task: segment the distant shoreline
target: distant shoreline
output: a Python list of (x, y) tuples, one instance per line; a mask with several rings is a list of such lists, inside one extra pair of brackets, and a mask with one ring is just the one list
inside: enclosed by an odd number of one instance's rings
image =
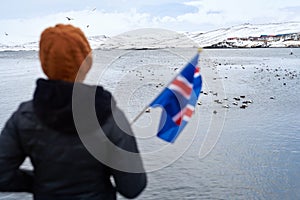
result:
[(207, 47), (201, 47), (204, 49), (266, 49), (268, 48), (273, 49), (288, 48), (300, 48), (300, 46), (292, 47), (215, 47), (209, 46)]
[[(184, 46), (184, 47), (177, 46), (179, 47), (141, 47), (123, 48), (93, 48), (93, 50), (99, 50), (106, 51), (118, 49), (119, 50), (137, 51), (146, 50), (152, 51), (154, 50), (167, 49), (171, 49), (190, 48), (194, 48), (213, 49), (295, 49), (300, 48), (300, 46), (291, 46), (287, 47), (281, 46), (274, 47), (276, 46), (257, 47), (253, 46), (254, 47), (244, 47), (240, 46), (236, 47), (224, 46), (217, 46), (211, 45), (213, 46), (207, 46), (203, 47), (197, 46), (199, 47), (194, 46), (188, 47)], [(38, 52), (38, 49), (15, 49), (11, 48), (13, 49), (0, 49), (0, 53), (2, 52), (6, 53), (13, 52), (29, 52), (34, 51)]]
[[(204, 47), (162, 47), (150, 48), (146, 47), (134, 48), (127, 48), (129, 49), (123, 48), (95, 48), (91, 50), (101, 50), (106, 51), (119, 49), (117, 50), (130, 50), (134, 51), (149, 50), (149, 51), (165, 49), (174, 49), (179, 48), (177, 49), (184, 48), (194, 48), (213, 49), (253, 49), (282, 49), (280, 48), (289, 49), (296, 49), (300, 48), (300, 46), (292, 47), (220, 47), (208, 46)], [(33, 51), (38, 52), (38, 49), (27, 49), (29, 50), (23, 49), (3, 49), (1, 50), (0, 48), (0, 53), (21, 52), (31, 52)]]

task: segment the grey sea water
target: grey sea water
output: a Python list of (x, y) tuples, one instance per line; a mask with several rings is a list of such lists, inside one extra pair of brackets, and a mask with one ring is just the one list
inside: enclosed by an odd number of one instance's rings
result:
[[(186, 128), (177, 139), (171, 153), (167, 151), (160, 154), (163, 148), (169, 148), (166, 144), (155, 137), (156, 127), (154, 122), (159, 120), (159, 115), (153, 111), (146, 113), (132, 126), (138, 139), (139, 148), (145, 157), (145, 163), (149, 180), (147, 188), (137, 199), (269, 199), (300, 199), (300, 98), (300, 49), (293, 49), (293, 55), (290, 55), (290, 48), (266, 49), (205, 49), (200, 56), (200, 64), (203, 81), (203, 92), (198, 99), (202, 104), (196, 106), (194, 116)], [(195, 53), (196, 49), (176, 49), (148, 50), (94, 50), (94, 65), (87, 78), (86, 82), (90, 84), (100, 84), (112, 92), (118, 104), (124, 111), (130, 121), (151, 101), (189, 60)], [(5, 122), (21, 102), (32, 98), (36, 79), (44, 76), (39, 66), (38, 55), (37, 51), (20, 51), (18, 52), (0, 52), (0, 109), (0, 129), (4, 126)], [(0, 193), (0, 199), (31, 199), (31, 195), (23, 193)], [(252, 101), (244, 109), (240, 108), (242, 101)], [(158, 152), (154, 158), (147, 158), (147, 153)], [(30, 162), (26, 161), (23, 167), (30, 168)], [(230, 108), (223, 108), (226, 104)], [(234, 99), (240, 97), (239, 101)]]

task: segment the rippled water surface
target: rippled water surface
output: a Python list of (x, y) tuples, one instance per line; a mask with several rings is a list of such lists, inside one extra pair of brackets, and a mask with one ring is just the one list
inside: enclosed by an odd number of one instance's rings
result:
[[(149, 159), (145, 153), (145, 168), (150, 170), (148, 177), (149, 181), (146, 189), (138, 199), (269, 199), (300, 199), (300, 90), (300, 49), (293, 49), (294, 54), (290, 56), (290, 49), (219, 49), (217, 50), (205, 50), (201, 53), (200, 64), (203, 81), (203, 92), (200, 96), (201, 105), (197, 105), (194, 116), (186, 128), (181, 134), (174, 145), (172, 152), (165, 151)], [(108, 51), (94, 50), (94, 66), (88, 76), (86, 82), (92, 84), (100, 84), (111, 91), (115, 97), (119, 106), (123, 109), (130, 121), (155, 97), (180, 69), (195, 53), (196, 49), (168, 49), (164, 50), (142, 50), (136, 51), (114, 50)], [(37, 52), (33, 51), (25, 52), (0, 52), (0, 84), (1, 98), (0, 127), (2, 128), (6, 120), (22, 101), (31, 99), (37, 77), (43, 76), (39, 65)], [(142, 152), (147, 153), (163, 151), (170, 147), (155, 137), (156, 127), (160, 114), (153, 111), (145, 114), (132, 126), (138, 139), (139, 146)], [(0, 199), (30, 199), (31, 195), (21, 194), (0, 193)], [(251, 100), (245, 110), (239, 107), (247, 100)], [(30, 163), (26, 162), (23, 167), (30, 167)], [(233, 98), (246, 96), (238, 101)], [(226, 104), (230, 108), (222, 108)]]

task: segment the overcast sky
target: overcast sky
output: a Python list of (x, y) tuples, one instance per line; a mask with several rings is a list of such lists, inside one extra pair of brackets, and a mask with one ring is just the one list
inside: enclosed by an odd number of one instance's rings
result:
[[(138, 0), (65, 0), (7, 0), (2, 2), (0, 9), (0, 44), (7, 36), (16, 40), (23, 38), (31, 38), (34, 42), (44, 28), (55, 25), (57, 23), (71, 23), (82, 28), (85, 33), (89, 36), (96, 35), (104, 35), (113, 36), (131, 30), (142, 28), (160, 28), (177, 31), (208, 31), (220, 28), (247, 23), (261, 24), (264, 23), (274, 23), (292, 21), (300, 21), (300, 0), (253, 0), (249, 1), (235, 0), (157, 0), (146, 1)], [(69, 22), (66, 17), (73, 18)]]

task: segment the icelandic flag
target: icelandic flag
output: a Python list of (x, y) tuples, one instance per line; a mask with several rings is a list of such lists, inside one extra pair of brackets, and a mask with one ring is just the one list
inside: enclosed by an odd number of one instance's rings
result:
[(184, 128), (191, 117), (194, 111), (195, 105), (198, 99), (201, 90), (202, 84), (202, 79), (200, 74), (200, 70), (198, 66), (199, 51), (194, 57), (183, 69), (171, 82), (158, 96), (150, 105), (150, 107), (157, 107), (159, 106), (163, 108), (161, 119), (160, 118), (159, 130), (157, 134), (158, 137), (168, 142), (173, 143), (179, 134)]

